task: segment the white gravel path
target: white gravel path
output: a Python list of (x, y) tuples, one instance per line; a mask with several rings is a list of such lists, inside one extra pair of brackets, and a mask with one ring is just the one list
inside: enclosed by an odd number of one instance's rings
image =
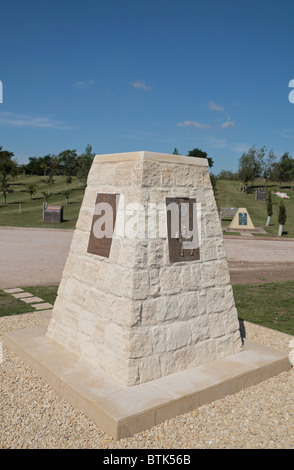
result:
[[(61, 398), (33, 371), (13, 353), (3, 346), (3, 360), (1, 366), (0, 439), (0, 448), (5, 449), (218, 449), (294, 449), (294, 370), (283, 373), (264, 382), (175, 418), (167, 421), (149, 430), (120, 441), (115, 441), (90, 421), (82, 412), (78, 411)], [(248, 338), (284, 351), (290, 351), (289, 342), (293, 337), (245, 322), (245, 331)], [(0, 318), (0, 335), (7, 331), (46, 324), (48, 320), (38, 313)]]

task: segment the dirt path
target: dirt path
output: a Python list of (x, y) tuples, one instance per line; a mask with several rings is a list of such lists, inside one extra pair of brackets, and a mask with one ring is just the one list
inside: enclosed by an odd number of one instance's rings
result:
[[(0, 288), (40, 285), (58, 285), (60, 281), (72, 238), (73, 230), (11, 228), (5, 227), (0, 227)], [(245, 283), (260, 282), (268, 280), (283, 280), (294, 279), (294, 240), (284, 239), (280, 240), (248, 238), (247, 237), (229, 238), (225, 237), (225, 246), (232, 283)]]

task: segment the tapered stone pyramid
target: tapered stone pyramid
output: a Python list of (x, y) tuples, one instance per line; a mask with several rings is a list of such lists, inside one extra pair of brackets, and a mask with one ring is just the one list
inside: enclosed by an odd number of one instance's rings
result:
[[(89, 174), (87, 187), (46, 336), (125, 386), (134, 386), (242, 351), (239, 326), (229, 274), (221, 228), (206, 159), (147, 152), (133, 152), (96, 156)], [(175, 219), (171, 219), (171, 207), (175, 208)], [(112, 224), (113, 232), (107, 232)]]

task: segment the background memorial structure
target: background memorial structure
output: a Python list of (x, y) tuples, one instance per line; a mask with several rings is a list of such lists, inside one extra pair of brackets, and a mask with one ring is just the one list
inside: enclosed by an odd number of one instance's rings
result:
[(288, 355), (247, 341), (241, 338), (238, 319), (227, 264), (222, 231), (208, 170), (207, 159), (147, 152), (97, 155), (90, 170), (84, 198), (52, 313), (48, 326), (10, 332), (4, 336), (5, 344), (14, 350), (62, 396), (74, 406), (85, 412), (96, 424), (116, 439), (129, 436), (185, 412), (259, 382), (290, 368)]

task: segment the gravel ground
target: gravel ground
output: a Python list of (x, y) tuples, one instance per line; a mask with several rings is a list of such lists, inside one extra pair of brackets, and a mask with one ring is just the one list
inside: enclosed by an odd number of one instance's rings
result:
[[(139, 433), (130, 438), (115, 441), (90, 421), (83, 413), (76, 410), (64, 400), (57, 396), (53, 389), (41, 379), (12, 352), (3, 346), (3, 361), (1, 365), (0, 448), (5, 449), (219, 449), (294, 449), (294, 372), (293, 367), (289, 372), (285, 372), (262, 383), (201, 407), (196, 410), (167, 421), (147, 431)], [(252, 340), (284, 351), (289, 352), (289, 341), (293, 337), (245, 322), (246, 337)], [(0, 318), (0, 333), (23, 328), (42, 325), (48, 322), (39, 313)]]

